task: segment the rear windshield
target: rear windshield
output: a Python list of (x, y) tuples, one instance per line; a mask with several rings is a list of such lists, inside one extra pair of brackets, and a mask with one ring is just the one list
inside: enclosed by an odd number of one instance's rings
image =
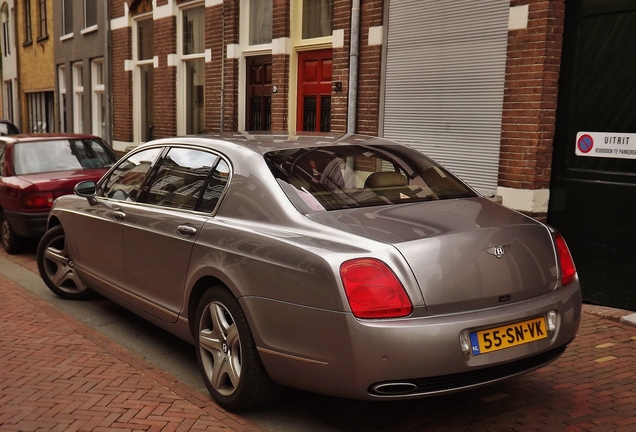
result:
[(46, 141), (26, 142), (18, 142), (13, 147), (13, 162), (15, 175), (19, 175), (68, 170), (93, 169), (110, 167), (117, 159), (116, 155), (100, 141), (91, 139), (79, 140), (54, 139)]
[(309, 213), (319, 211), (385, 205), (390, 205), (435, 200), (469, 197), (473, 197), (477, 194), (446, 170), (415, 150), (399, 145), (377, 146), (348, 145), (338, 146), (282, 150), (268, 153), (264, 157), (271, 171), (289, 198), (302, 213)]

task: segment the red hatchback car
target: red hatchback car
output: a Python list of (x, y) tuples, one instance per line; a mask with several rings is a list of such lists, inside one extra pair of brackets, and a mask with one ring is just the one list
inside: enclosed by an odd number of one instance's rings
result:
[(39, 238), (44, 234), (48, 215), (54, 200), (59, 196), (73, 193), (73, 187), (78, 183), (85, 180), (98, 180), (118, 158), (116, 154), (101, 138), (91, 135), (69, 134), (25, 134), (0, 137), (0, 235), (2, 243), (8, 253), (17, 253), (26, 238)]

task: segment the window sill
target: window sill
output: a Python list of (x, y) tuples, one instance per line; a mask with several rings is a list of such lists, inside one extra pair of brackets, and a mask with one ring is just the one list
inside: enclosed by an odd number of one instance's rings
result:
[(34, 43), (32, 42), (34, 41), (30, 40), (28, 41), (27, 41), (23, 43), (23, 47), (27, 47), (32, 45)]
[(44, 35), (44, 36), (39, 37), (35, 40), (39, 43), (45, 41), (49, 39), (49, 36), (48, 35)]
[(98, 29), (98, 25), (94, 25), (83, 29), (80, 33), (83, 35), (90, 34), (88, 33), (96, 32)]
[(70, 33), (65, 35), (64, 35), (59, 38), (60, 41), (64, 41), (70, 39), (72, 39), (74, 37), (74, 33)]

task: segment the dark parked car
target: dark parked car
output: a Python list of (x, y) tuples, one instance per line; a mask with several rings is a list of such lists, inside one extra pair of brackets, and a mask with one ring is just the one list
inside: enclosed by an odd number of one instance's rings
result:
[(86, 299), (94, 290), (195, 345), (200, 369), (209, 391), (219, 404), (233, 410), (249, 408), (276, 399), (284, 385), (342, 397), (372, 400), (399, 400), (435, 395), (478, 387), (539, 368), (558, 358), (577, 334), (581, 311), (580, 285), (572, 259), (562, 236), (547, 225), (489, 201), (426, 156), (400, 144), (378, 138), (351, 136), (344, 138), (256, 136), (241, 133), (165, 139), (144, 144), (129, 153), (98, 182), (78, 183), (75, 194), (56, 200), (36, 256), (40, 274), (53, 293), (68, 299)]
[(0, 136), (11, 135), (16, 135), (20, 133), (18, 127), (14, 125), (11, 121), (4, 119), (0, 119)]
[(25, 238), (39, 238), (45, 233), (48, 214), (55, 198), (65, 194), (72, 194), (74, 185), (83, 180), (98, 180), (117, 159), (117, 155), (98, 137), (87, 135), (65, 134), (34, 134), (32, 135), (0, 136), (0, 217), (0, 236), (4, 247), (8, 253), (18, 252)]

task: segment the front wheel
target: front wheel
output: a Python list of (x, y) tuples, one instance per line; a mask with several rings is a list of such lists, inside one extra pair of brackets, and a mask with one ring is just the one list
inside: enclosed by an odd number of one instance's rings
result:
[(20, 252), (22, 244), (24, 240), (23, 238), (17, 235), (11, 226), (3, 210), (0, 210), (0, 237), (2, 241), (3, 246), (8, 254), (15, 254)]
[(196, 324), (197, 359), (206, 386), (215, 400), (224, 408), (235, 411), (249, 409), (276, 400), (282, 392), (282, 387), (271, 380), (263, 366), (244, 313), (235, 297), (225, 287), (216, 287), (207, 291), (203, 296), (197, 309)]
[(43, 280), (50, 290), (60, 297), (72, 300), (83, 300), (92, 297), (93, 293), (79, 278), (74, 269), (74, 263), (68, 252), (65, 234), (62, 226), (58, 225), (48, 230), (42, 238), (37, 249), (37, 263), (39, 272)]

